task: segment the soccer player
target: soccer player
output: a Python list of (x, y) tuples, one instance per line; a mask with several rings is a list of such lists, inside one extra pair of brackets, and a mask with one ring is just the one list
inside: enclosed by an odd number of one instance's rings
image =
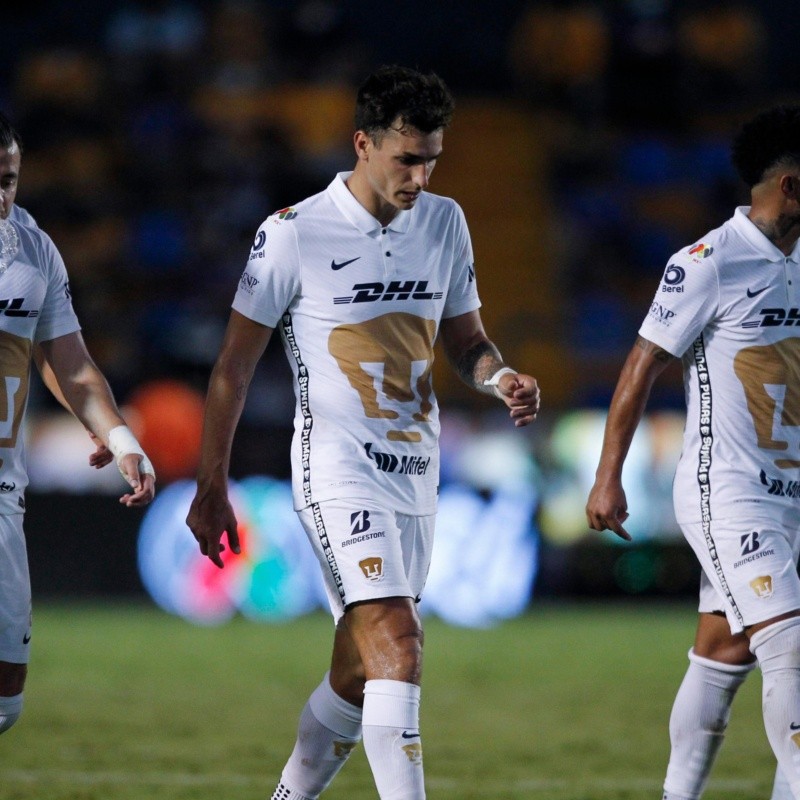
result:
[(455, 201), (426, 192), (455, 103), (440, 77), (395, 66), (382, 68), (367, 78), (356, 95), (355, 170), (338, 174), (323, 192), (269, 216), (259, 229), (236, 294), (226, 336), (209, 385), (197, 492), (187, 519), (202, 553), (222, 568), (220, 538), (225, 530), (230, 549), (239, 552), (236, 521), (227, 496), (226, 482), (232, 439), (253, 369), (277, 325), (294, 375), (297, 402), (292, 457), (294, 504), (320, 563), (336, 625), (330, 670), (312, 694), (301, 715), (296, 743), (273, 796), (274, 800), (313, 800), (327, 787), (361, 737), (380, 797), (416, 800), (425, 797), (419, 719), (423, 634), (417, 609), (431, 558), (439, 472), (437, 403), (430, 384), (434, 342), (439, 337), (457, 374), (478, 391), (495, 394), (507, 407), (515, 426), (529, 425), (537, 415), (540, 394), (535, 379), (507, 366), (481, 326), (471, 243), (463, 213)]
[(702, 565), (698, 631), (687, 675), (677, 697), (670, 724), (673, 751), (665, 783), (664, 800), (692, 800), (700, 796), (728, 718), (730, 703), (754, 660), (762, 670), (764, 721), (768, 738), (793, 797), (800, 798), (800, 585), (796, 567), (800, 548), (800, 420), (800, 337), (794, 330), (800, 318), (800, 106), (781, 106), (762, 113), (743, 126), (733, 143), (733, 163), (751, 190), (751, 205), (737, 208), (731, 219), (670, 258), (658, 290), (624, 366), (609, 411), (599, 466), (586, 508), (589, 526), (631, 539), (623, 525), (629, 514), (620, 474), (633, 434), (641, 419), (653, 382), (675, 356), (683, 360), (687, 408), (684, 444), (673, 484), (676, 518)]
[(0, 734), (9, 729), (21, 715), (31, 636), (31, 591), (22, 521), (25, 508), (24, 490), (27, 484), (22, 426), (27, 402), (31, 361), (38, 363), (48, 386), (89, 430), (99, 447), (89, 462), (100, 467), (107, 461), (107, 446), (132, 490), (119, 499), (128, 507), (144, 506), (154, 496), (154, 469), (120, 415), (109, 386), (87, 352), (71, 302), (66, 268), (53, 242), (23, 210), (14, 207), (21, 165), (21, 140), (9, 121), (0, 113), (0, 362), (4, 378), (0, 418)]

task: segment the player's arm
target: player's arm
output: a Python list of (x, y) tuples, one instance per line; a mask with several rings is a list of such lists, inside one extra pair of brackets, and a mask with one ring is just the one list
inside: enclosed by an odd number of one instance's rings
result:
[[(33, 360), (39, 371), (46, 388), (52, 393), (55, 398), (68, 412), (73, 413), (62, 392), (51, 366), (47, 361), (40, 345), (36, 343), (33, 348)], [(89, 465), (99, 469), (105, 466), (113, 461), (113, 454), (91, 430), (86, 431), (96, 447), (96, 451), (89, 456)]]
[(521, 427), (533, 421), (538, 413), (540, 398), (538, 384), (532, 376), (518, 372), (504, 363), (498, 350), (485, 333), (479, 313), (475, 310), (454, 317), (443, 319), (440, 326), (440, 336), (447, 358), (457, 373), (466, 384), (483, 393), (493, 393), (505, 403), (516, 426)]
[(628, 516), (627, 503), (621, 479), (623, 465), (628, 453), (632, 439), (641, 420), (654, 382), (674, 356), (651, 341), (637, 335), (636, 341), (625, 362), (612, 399), (606, 423), (601, 455), (595, 481), (586, 505), (586, 514), (589, 526), (598, 531), (609, 529), (625, 540), (632, 539), (623, 526)]
[(59, 389), (63, 404), (78, 418), (83, 425), (115, 454), (120, 472), (134, 490), (119, 499), (127, 506), (138, 506), (148, 504), (154, 496), (155, 476), (153, 468), (143, 451), (130, 432), (118, 409), (109, 385), (89, 354), (79, 331), (39, 343), (42, 358), (52, 372), (54, 384)]
[(233, 552), (240, 552), (236, 519), (228, 498), (227, 485), (231, 451), (234, 435), (244, 404), (248, 388), (256, 365), (268, 344), (273, 329), (256, 322), (233, 310), (230, 317), (222, 347), (211, 375), (206, 399), (200, 461), (197, 478), (197, 491), (187, 517), (187, 523), (199, 545), (202, 554), (206, 556), (218, 567), (224, 567), (220, 555), (225, 548), (220, 542), (223, 532), (227, 532), (228, 543)]

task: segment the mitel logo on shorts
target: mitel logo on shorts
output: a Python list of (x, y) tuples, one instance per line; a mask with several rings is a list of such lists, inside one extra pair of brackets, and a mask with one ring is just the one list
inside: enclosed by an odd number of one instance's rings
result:
[(21, 308), (26, 298), (15, 298), (13, 299), (4, 299), (0, 300), (0, 313), (10, 317), (34, 317), (38, 316), (39, 310), (25, 310)]
[(758, 531), (754, 531), (740, 536), (741, 555), (745, 557), (733, 564), (734, 568), (738, 568), (759, 559), (767, 556), (774, 555), (774, 550), (771, 548), (761, 550), (762, 544)]
[(354, 295), (334, 297), (333, 302), (337, 304), (364, 303), (382, 301), (405, 300), (411, 299), (418, 300), (440, 299), (444, 296), (442, 292), (427, 292), (428, 281), (392, 281), (387, 285), (379, 282), (355, 284), (352, 288)]
[(651, 304), (648, 314), (651, 317), (660, 324), (669, 327), (672, 319), (677, 315), (672, 311), (656, 301)]
[(255, 287), (259, 284), (259, 280), (252, 275), (245, 271), (241, 277), (239, 285), (240, 289), (249, 295), (253, 294)]
[(689, 254), (699, 257), (694, 259), (695, 261), (708, 257), (714, 252), (714, 248), (703, 243), (699, 243), (688, 250)]
[(405, 455), (400, 457), (393, 454), (375, 451), (371, 442), (364, 445), (368, 457), (375, 462), (377, 469), (384, 472), (412, 475), (425, 475), (430, 463), (430, 457), (414, 456)]
[(767, 487), (768, 494), (774, 496), (796, 499), (800, 497), (800, 481), (794, 480), (784, 482), (784, 481), (767, 475), (763, 469), (760, 473), (760, 480), (763, 485)]
[(758, 313), (761, 315), (762, 319), (758, 320), (753, 320), (742, 323), (743, 328), (763, 327), (794, 326), (800, 325), (800, 308), (793, 307), (788, 309), (780, 308), (768, 308), (760, 309)]
[(685, 278), (686, 274), (685, 270), (681, 267), (676, 265), (670, 264), (667, 268), (664, 275), (664, 283), (661, 287), (661, 291), (667, 293), (683, 293), (685, 287), (681, 286)]

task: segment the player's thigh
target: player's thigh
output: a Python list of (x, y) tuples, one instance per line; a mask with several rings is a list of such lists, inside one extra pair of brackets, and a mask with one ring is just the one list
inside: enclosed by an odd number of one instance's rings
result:
[(0, 515), (0, 661), (8, 662), (14, 665), (25, 664), (29, 659), (31, 632), (31, 589), (25, 541), (22, 524), (24, 515)]
[(682, 525), (683, 533), (698, 557), (707, 581), (701, 585), (700, 612), (724, 610), (733, 634), (739, 634), (745, 627), (765, 621), (800, 608), (800, 580), (797, 572), (796, 533), (770, 520), (758, 519), (743, 520), (737, 519)]
[(314, 504), (300, 511), (299, 516), (320, 564), (330, 606), (335, 618), (339, 619), (347, 607), (355, 603), (392, 597), (409, 597), (417, 600), (423, 588), (429, 565), (433, 531), (432, 521), (422, 525), (415, 521), (423, 518), (407, 517), (369, 501), (355, 500), (334, 500)]

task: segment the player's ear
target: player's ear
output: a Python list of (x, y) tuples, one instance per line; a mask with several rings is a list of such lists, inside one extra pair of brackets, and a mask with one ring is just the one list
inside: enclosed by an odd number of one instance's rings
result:
[(780, 177), (780, 187), (785, 197), (793, 199), (799, 203), (800, 203), (800, 175), (785, 174)]
[(358, 159), (361, 160), (368, 160), (370, 150), (373, 144), (371, 137), (364, 130), (357, 130), (354, 135), (354, 145)]

